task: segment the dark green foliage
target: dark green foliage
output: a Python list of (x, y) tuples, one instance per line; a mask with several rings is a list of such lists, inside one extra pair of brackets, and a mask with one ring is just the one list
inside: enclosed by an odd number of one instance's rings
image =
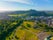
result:
[(18, 40), (19, 38), (16, 36), (14, 37)]
[(5, 38), (9, 36), (9, 34), (10, 36), (12, 32), (19, 26), (23, 23), (23, 20), (20, 20), (19, 23), (18, 22), (15, 26), (14, 24), (12, 28), (11, 25), (6, 26), (10, 28), (7, 28), (7, 31), (3, 31), (0, 35), (0, 40), (5, 40)]
[(31, 27), (31, 25), (29, 24), (27, 24), (27, 27)]
[(25, 29), (30, 30), (28, 28), (23, 25), (22, 24), (22, 28), (20, 29)]

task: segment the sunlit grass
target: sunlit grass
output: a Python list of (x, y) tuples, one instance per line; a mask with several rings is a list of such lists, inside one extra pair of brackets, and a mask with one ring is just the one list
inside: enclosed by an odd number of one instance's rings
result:
[(9, 14), (8, 16), (16, 17), (19, 16), (25, 16), (27, 14)]
[[(13, 40), (11, 39), (16, 40), (38, 40), (40, 39), (36, 36), (45, 29), (40, 28), (42, 29), (36, 29), (32, 28), (34, 27), (35, 24), (36, 26), (35, 22), (29, 21), (25, 21), (22, 23), (23, 24), (18, 27), (20, 28), (16, 28), (14, 32), (12, 32), (12, 34), (8, 37), (6, 37), (6, 40), (11, 40), (9, 39)], [(48, 34), (48, 35), (53, 33), (50, 31), (45, 33)], [(27, 24), (30, 24), (31, 26), (32, 27), (28, 27)], [(16, 24), (16, 22), (15, 22), (12, 24)], [(23, 26), (24, 26), (24, 27), (23, 28)], [(53, 40), (53, 39), (52, 38), (52, 40)]]
[(52, 40), (53, 40), (53, 37), (49, 38)]
[(19, 40), (38, 40), (37, 36), (26, 30), (20, 30), (20, 29), (16, 31), (17, 38), (18, 36), (19, 38)]
[(38, 37), (36, 36), (37, 35), (30, 32), (28, 32), (32, 30), (26, 31), (28, 30), (22, 29), (21, 30), (22, 26), (19, 27), (19, 28), (14, 31), (16, 32), (14, 32), (7, 38), (5, 39), (9, 40), (10, 37), (11, 39), (12, 40), (12, 36), (14, 40), (16, 40), (15, 36), (16, 36), (20, 39), (17, 40), (38, 40)]
[(25, 26), (27, 26), (27, 24), (30, 24), (32, 28), (35, 24), (35, 22), (28, 21), (24, 21), (23, 24)]

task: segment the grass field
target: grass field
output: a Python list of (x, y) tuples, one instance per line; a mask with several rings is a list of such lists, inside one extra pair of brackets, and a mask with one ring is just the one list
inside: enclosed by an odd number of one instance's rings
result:
[[(35, 24), (36, 26), (36, 23), (32, 21), (24, 21), (19, 27), (14, 30), (10, 36), (5, 39), (8, 40), (39, 40), (38, 36), (36, 36), (44, 30), (42, 29), (36, 29), (32, 28), (34, 27)], [(46, 34), (49, 34), (47, 35), (52, 34), (53, 34), (53, 33), (49, 31), (50, 32), (46, 32)], [(16, 22), (12, 23), (15, 24), (16, 24)], [(51, 39), (52, 39), (52, 38), (51, 37)]]
[[(12, 32), (12, 34), (10, 36), (6, 38), (6, 40), (12, 40), (13, 39), (13, 40), (38, 40), (38, 37), (36, 36), (36, 34), (33, 33), (38, 33), (39, 32), (39, 30), (35, 30), (32, 28), (35, 25), (33, 24), (34, 22), (24, 21), (23, 24), (21, 25), (19, 28), (16, 29), (15, 30), (14, 32)], [(31, 28), (27, 27), (26, 24), (30, 24), (31, 25)], [(23, 28), (22, 25), (24, 25), (27, 29)], [(30, 29), (28, 30), (28, 29)]]

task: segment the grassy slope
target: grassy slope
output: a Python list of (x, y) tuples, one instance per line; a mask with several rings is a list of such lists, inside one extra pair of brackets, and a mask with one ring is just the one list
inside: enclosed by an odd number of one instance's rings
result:
[[(43, 30), (39, 29), (33, 29), (33, 27), (35, 24), (35, 22), (28, 21), (24, 21), (20, 27), (15, 29), (14, 33), (13, 31), (12, 33), (8, 38), (7, 36), (6, 40), (13, 40), (11, 39), (18, 40), (38, 40), (37, 34), (41, 32)], [(30, 24), (31, 26), (32, 27), (28, 27), (27, 24)], [(50, 32), (45, 32), (48, 34), (53, 34)]]
[[(29, 27), (26, 26), (26, 23), (30, 24), (32, 27), (34, 24), (33, 23), (35, 22), (27, 22), (27, 21), (24, 21), (24, 23), (21, 25), (19, 28), (16, 29), (14, 32), (12, 32), (12, 34), (10, 36), (6, 38), (6, 40), (11, 40), (14, 39), (14, 40), (17, 40), (18, 37), (18, 40), (38, 40), (38, 39), (37, 37), (36, 34), (34, 34), (30, 32), (36, 32), (37, 33), (39, 30), (37, 31), (38, 30), (34, 31), (34, 29), (31, 27), (30, 29)], [(27, 29), (26, 29), (22, 27), (23, 24)], [(17, 36), (15, 37), (15, 36)], [(33, 24), (33, 25), (32, 24)], [(29, 29), (29, 30), (28, 30)], [(17, 38), (16, 37), (17, 37)]]

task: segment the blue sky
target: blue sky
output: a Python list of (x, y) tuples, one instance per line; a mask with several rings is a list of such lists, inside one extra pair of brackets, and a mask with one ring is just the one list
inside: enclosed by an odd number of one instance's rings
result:
[(12, 10), (27, 10), (31, 9), (40, 10), (53, 10), (53, 0), (0, 0), (0, 11), (9, 10), (7, 11)]

